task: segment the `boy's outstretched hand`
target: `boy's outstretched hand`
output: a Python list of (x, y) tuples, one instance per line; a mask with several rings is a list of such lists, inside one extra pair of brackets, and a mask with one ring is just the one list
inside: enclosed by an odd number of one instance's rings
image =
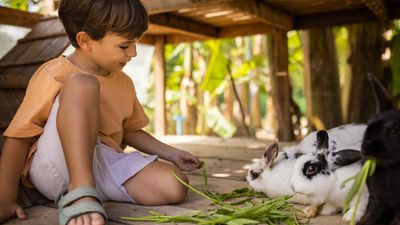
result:
[(176, 166), (182, 170), (187, 171), (192, 171), (199, 168), (200, 166), (200, 161), (195, 156), (188, 152), (182, 150), (177, 149), (171, 154), (170, 158), (170, 161), (173, 162)]

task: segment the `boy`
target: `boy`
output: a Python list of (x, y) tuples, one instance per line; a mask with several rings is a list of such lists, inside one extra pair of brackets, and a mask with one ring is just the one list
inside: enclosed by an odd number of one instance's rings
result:
[[(55, 199), (59, 207), (59, 224), (106, 224), (107, 217), (102, 207), (102, 201), (109, 200), (131, 202), (147, 205), (160, 205), (181, 202), (188, 190), (171, 175), (172, 170), (180, 177), (187, 180), (180, 170), (191, 171), (199, 167), (199, 160), (191, 154), (161, 143), (141, 129), (148, 123), (148, 119), (136, 97), (135, 89), (131, 81), (121, 70), (130, 59), (136, 56), (136, 42), (147, 29), (147, 12), (139, 0), (61, 0), (59, 7), (59, 16), (64, 26), (71, 43), (76, 49), (72, 54), (66, 57), (61, 56), (42, 65), (33, 76), (29, 84), (25, 98), (10, 125), (4, 134), (7, 138), (4, 144), (0, 166), (0, 222), (16, 214), (21, 219), (25, 219), (26, 215), (16, 201), (20, 173), (25, 184), (32, 184), (49, 199)], [(137, 152), (126, 154), (122, 153), (124, 145), (129, 145), (150, 155), (146, 157)], [(155, 160), (158, 156), (175, 164), (176, 166)]]

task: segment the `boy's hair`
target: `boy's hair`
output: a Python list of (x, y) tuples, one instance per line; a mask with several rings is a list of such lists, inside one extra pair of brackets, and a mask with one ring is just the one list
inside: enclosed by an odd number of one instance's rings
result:
[(107, 32), (112, 32), (123, 36), (129, 39), (140, 38), (147, 29), (148, 27), (148, 13), (140, 0), (61, 0), (58, 11), (60, 20), (61, 20), (71, 43), (76, 48), (80, 48), (76, 40), (76, 34), (81, 31), (86, 32), (93, 40), (100, 40), (105, 36)]

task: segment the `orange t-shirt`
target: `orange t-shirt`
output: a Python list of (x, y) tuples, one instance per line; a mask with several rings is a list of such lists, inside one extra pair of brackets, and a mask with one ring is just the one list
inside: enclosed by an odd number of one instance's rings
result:
[[(30, 81), (23, 101), (6, 131), (4, 132), (4, 136), (17, 138), (38, 137), (43, 133), (43, 129), (48, 117), (54, 101), (60, 90), (63, 82), (73, 73), (86, 73), (62, 56), (61, 56), (44, 64), (35, 72)], [(100, 86), (100, 114), (99, 137), (101, 142), (109, 146), (119, 152), (123, 151), (122, 140), (124, 131), (134, 131), (139, 130), (146, 126), (149, 121), (140, 104), (137, 98), (134, 86), (131, 80), (123, 71), (119, 72), (114, 72), (105, 77), (93, 75), (98, 79)], [(36, 151), (37, 141), (35, 141), (30, 148), (27, 160), (22, 172), (22, 179), (26, 185), (31, 183), (27, 181), (29, 168), (34, 152)]]

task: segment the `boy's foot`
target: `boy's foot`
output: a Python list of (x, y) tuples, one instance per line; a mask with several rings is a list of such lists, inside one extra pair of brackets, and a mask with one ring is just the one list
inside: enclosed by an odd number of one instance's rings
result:
[(61, 196), (56, 199), (56, 203), (59, 208), (59, 221), (60, 225), (81, 225), (85, 224), (96, 225), (103, 225), (106, 223), (107, 219), (101, 200), (96, 189), (92, 187), (79, 187)]
[[(99, 213), (91, 212), (92, 213), (83, 214), (73, 218), (68, 222), (68, 225), (88, 225), (86, 224), (95, 225), (105, 225), (105, 221), (103, 216)], [(98, 201), (94, 198), (88, 197), (84, 197), (80, 199), (71, 204), (72, 205), (77, 204), (81, 202), (90, 201)]]

